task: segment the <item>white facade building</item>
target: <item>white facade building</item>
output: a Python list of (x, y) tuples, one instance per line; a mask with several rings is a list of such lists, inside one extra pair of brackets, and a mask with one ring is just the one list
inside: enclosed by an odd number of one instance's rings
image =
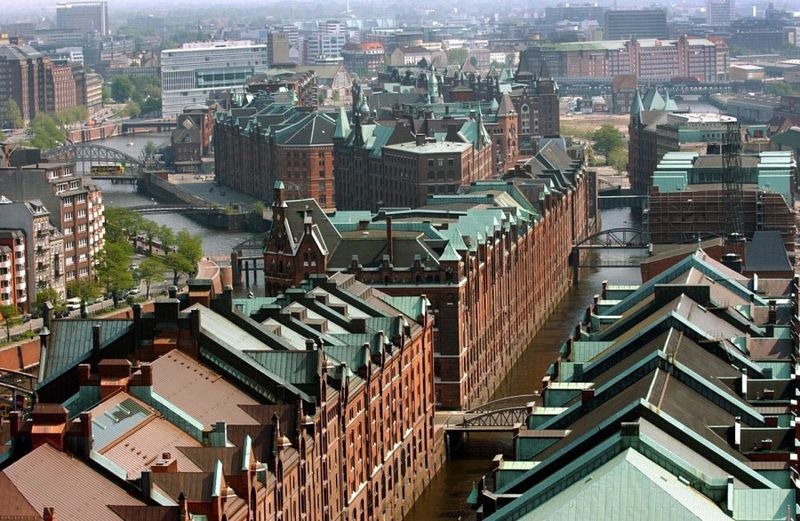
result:
[(254, 44), (249, 41), (221, 41), (211, 42), (188, 43), (177, 49), (169, 49), (161, 51), (162, 98), (162, 113), (164, 118), (173, 118), (180, 114), (187, 105), (205, 104), (212, 92), (233, 90), (243, 92), (246, 81), (256, 73), (265, 71), (268, 67), (268, 47), (264, 44)]

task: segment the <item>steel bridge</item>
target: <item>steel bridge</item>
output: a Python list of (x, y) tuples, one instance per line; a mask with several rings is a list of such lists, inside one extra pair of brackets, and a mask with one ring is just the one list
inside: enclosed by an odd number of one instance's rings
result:
[(651, 245), (646, 232), (642, 229), (630, 228), (615, 228), (601, 231), (587, 237), (573, 246), (569, 261), (573, 269), (573, 280), (578, 281), (578, 272), (580, 268), (623, 268), (635, 267), (639, 265), (638, 259), (629, 255), (624, 258), (602, 259), (594, 255), (590, 256), (582, 255), (583, 251), (593, 251), (598, 252), (606, 250), (650, 250)]
[[(78, 162), (101, 163), (131, 165), (135, 165), (141, 168), (144, 164), (143, 160), (135, 157), (113, 148), (102, 145), (87, 143), (79, 143), (75, 144), (67, 144), (61, 147), (47, 151), (44, 155), (48, 160), (55, 161)], [(130, 176), (115, 176), (121, 178)]]
[(136, 212), (145, 214), (158, 213), (194, 213), (201, 212), (218, 211), (222, 209), (221, 207), (210, 205), (159, 205), (156, 204), (152, 205), (145, 205), (128, 207), (128, 209)]
[(502, 398), (467, 411), (454, 411), (448, 414), (444, 427), (447, 432), (458, 432), (462, 433), (475, 432), (498, 432), (511, 431), (521, 425), (525, 425), (526, 421), (531, 409), (531, 404), (539, 398), (538, 394), (531, 395), (520, 395)]

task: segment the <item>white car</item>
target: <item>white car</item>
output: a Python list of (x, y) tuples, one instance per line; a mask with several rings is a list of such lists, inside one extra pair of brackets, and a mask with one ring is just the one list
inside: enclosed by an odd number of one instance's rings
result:
[(78, 297), (72, 297), (74, 298), (67, 299), (66, 302), (66, 308), (68, 311), (72, 311), (79, 310), (81, 306), (81, 299)]

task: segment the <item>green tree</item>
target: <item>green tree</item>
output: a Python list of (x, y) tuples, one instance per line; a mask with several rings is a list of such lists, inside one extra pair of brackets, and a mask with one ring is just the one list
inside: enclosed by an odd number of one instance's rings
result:
[(100, 289), (95, 282), (88, 280), (74, 280), (66, 284), (68, 285), (66, 287), (68, 298), (80, 298), (82, 303), (85, 303), (90, 300), (98, 297), (101, 293)]
[(148, 249), (148, 255), (153, 256), (153, 243), (155, 238), (157, 237), (160, 230), (160, 226), (156, 223), (148, 219), (142, 219), (139, 228), (139, 232), (144, 235), (147, 241)]
[(143, 219), (140, 214), (132, 210), (122, 207), (107, 206), (104, 211), (105, 223), (105, 239), (113, 242), (126, 241), (132, 244), (142, 225)]
[(165, 254), (174, 246), (175, 242), (175, 236), (172, 229), (166, 225), (162, 225), (159, 229), (156, 235), (160, 243), (162, 248), (162, 252)]
[(121, 103), (127, 102), (132, 96), (135, 89), (133, 84), (129, 78), (125, 76), (116, 76), (112, 79), (111, 88), (111, 96), (116, 102)]
[(144, 152), (147, 157), (151, 156), (155, 153), (157, 149), (157, 145), (152, 141), (147, 141), (147, 142), (144, 147)]
[(7, 138), (7, 137), (0, 129), (0, 143), (5, 142)]
[(612, 125), (602, 125), (600, 128), (593, 132), (591, 138), (595, 143), (593, 149), (604, 156), (608, 157), (609, 153), (616, 148), (624, 147), (624, 141), (621, 132)]
[(2, 111), (4, 122), (8, 124), (13, 128), (22, 128), (24, 125), (21, 109), (14, 99), (9, 97), (5, 103), (3, 104)]
[(154, 257), (147, 257), (139, 264), (139, 278), (146, 283), (146, 297), (150, 299), (150, 294), (151, 284), (164, 278), (165, 266), (161, 261)]
[(79, 122), (86, 121), (88, 118), (88, 111), (85, 106), (81, 105), (60, 111), (55, 113), (54, 116), (55, 121), (63, 126)]
[(6, 330), (7, 340), (9, 340), (11, 336), (10, 330), (12, 326), (18, 324), (20, 321), (20, 312), (18, 308), (14, 305), (8, 304), (10, 305), (0, 305), (0, 313), (4, 322)]
[(53, 310), (57, 312), (63, 311), (65, 308), (65, 303), (58, 291), (53, 288), (48, 286), (37, 290), (35, 299), (33, 306), (37, 312), (42, 313), (45, 303), (49, 302), (53, 306)]
[(613, 167), (620, 173), (627, 169), (628, 159), (628, 150), (624, 147), (619, 147), (610, 151), (607, 157), (607, 164)]
[(476, 57), (475, 56), (471, 56), (469, 59), (470, 64), (474, 67), (477, 67), (478, 65), (478, 61)]
[(141, 108), (139, 104), (135, 101), (131, 100), (127, 104), (125, 108), (125, 114), (130, 117), (135, 117), (141, 114)]
[(175, 251), (167, 253), (164, 259), (165, 266), (173, 272), (173, 284), (177, 285), (181, 274), (185, 274), (190, 277), (194, 276), (197, 271), (197, 264), (202, 256), (202, 238), (198, 235), (192, 235), (186, 230), (181, 230), (175, 237)]
[(65, 142), (66, 138), (64, 132), (52, 118), (44, 113), (40, 112), (35, 117), (31, 123), (30, 128), (32, 135), (30, 142), (32, 146), (45, 150), (56, 148)]
[(103, 86), (102, 89), (102, 102), (104, 103), (108, 103), (112, 98), (112, 92), (110, 87), (108, 86)]
[(132, 260), (133, 250), (129, 242), (115, 242), (107, 241), (104, 248), (97, 257), (97, 264), (95, 270), (98, 282), (105, 288), (106, 292), (111, 293), (115, 298), (120, 292), (132, 288), (134, 283), (133, 275), (129, 267)]
[(101, 294), (100, 288), (96, 282), (83, 279), (85, 280), (74, 280), (68, 283), (66, 287), (68, 297), (72, 299), (76, 297), (80, 299), (80, 309), (81, 317), (86, 318), (86, 306), (88, 302), (100, 296)]

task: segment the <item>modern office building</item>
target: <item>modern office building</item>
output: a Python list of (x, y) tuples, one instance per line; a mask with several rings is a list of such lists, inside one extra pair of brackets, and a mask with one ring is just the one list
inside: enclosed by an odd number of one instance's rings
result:
[(668, 38), (666, 19), (666, 11), (662, 9), (630, 9), (628, 10), (610, 10), (605, 12), (604, 16), (603, 39), (610, 40), (640, 38)]
[(244, 91), (245, 82), (257, 72), (262, 72), (268, 68), (268, 50), (267, 45), (253, 43), (249, 41), (220, 41), (216, 42), (201, 42), (184, 44), (181, 48), (162, 50), (161, 55), (162, 97), (162, 113), (164, 118), (175, 118), (188, 105), (205, 104), (211, 94), (217, 91)]
[(375, 74), (384, 68), (384, 46), (379, 42), (365, 42), (361, 43), (347, 43), (340, 51), (344, 61), (344, 65), (348, 72), (364, 77), (368, 77)]
[(103, 36), (109, 35), (107, 2), (103, 0), (100, 1), (59, 3), (56, 9), (56, 27), (61, 30), (78, 30), (84, 33), (98, 33)]
[(706, 21), (708, 25), (715, 27), (729, 27), (734, 18), (734, 9), (735, 7), (734, 0), (707, 0), (706, 5)]
[(347, 29), (344, 22), (335, 20), (330, 20), (319, 23), (317, 31), (311, 34), (308, 40), (308, 58), (309, 62), (322, 62), (326, 63), (341, 58), (340, 53), (347, 41)]

